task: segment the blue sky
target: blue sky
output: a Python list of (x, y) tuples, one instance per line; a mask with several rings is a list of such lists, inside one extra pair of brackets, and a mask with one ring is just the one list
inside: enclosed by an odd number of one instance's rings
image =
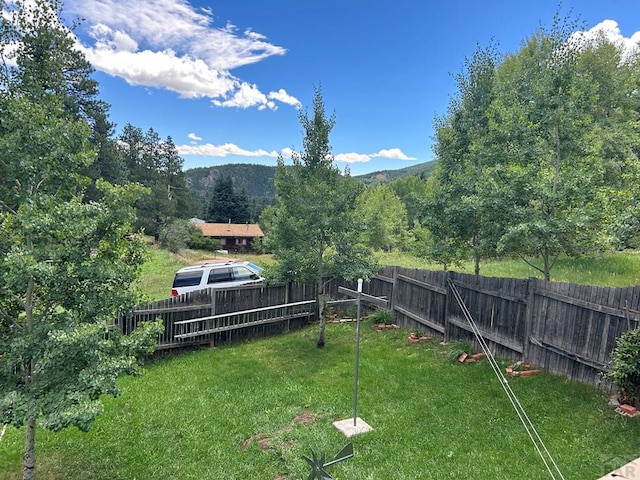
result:
[[(444, 2), (421, 0), (191, 0), (65, 0), (65, 16), (85, 18), (76, 33), (83, 50), (95, 69), (102, 99), (111, 104), (110, 115), (118, 133), (127, 122), (146, 130), (153, 127), (163, 138), (171, 136), (185, 162), (184, 169), (240, 162), (275, 165), (278, 156), (302, 149), (302, 130), (298, 117), (299, 111), (310, 113), (314, 87), (321, 86), (327, 114), (335, 113), (336, 123), (329, 140), (338, 166), (343, 170), (347, 165), (353, 175), (386, 169), (396, 169), (432, 160), (433, 118), (444, 114), (456, 89), (453, 76), (461, 71), (465, 57), (471, 56), (478, 45), (487, 46), (493, 40), (502, 53), (514, 52), (541, 26), (550, 27), (559, 4), (551, 0), (516, 0), (494, 1), (451, 0)], [(636, 0), (564, 0), (559, 12), (583, 22), (585, 30), (606, 29), (612, 37), (628, 43), (640, 41), (640, 2)]]

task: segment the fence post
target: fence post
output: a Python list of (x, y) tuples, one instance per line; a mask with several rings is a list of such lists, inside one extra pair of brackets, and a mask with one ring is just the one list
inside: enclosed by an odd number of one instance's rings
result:
[(395, 304), (396, 304), (397, 282), (397, 271), (398, 267), (393, 265), (392, 281), (391, 292), (389, 300), (389, 309), (391, 313), (393, 322), (396, 323)]
[[(290, 302), (290, 298), (291, 282), (289, 281), (286, 286), (285, 289), (285, 296), (284, 303), (287, 304)], [(285, 332), (289, 332), (290, 330), (290, 321), (291, 320), (287, 319), (284, 326)], [(289, 307), (285, 307), (285, 314), (289, 314), (288, 308)]]
[(536, 279), (534, 277), (530, 277), (527, 281), (527, 290), (525, 306), (525, 318), (523, 340), (523, 354), (522, 361), (530, 361), (530, 351), (531, 345), (530, 338), (532, 330), (534, 303), (535, 283)]
[(445, 289), (444, 302), (443, 316), (444, 338), (444, 342), (449, 342), (450, 337), (449, 316), (449, 300), (451, 296), (450, 288), (449, 284), (450, 276), (450, 271), (446, 270), (444, 273), (444, 285)]
[(212, 316), (216, 315), (216, 290), (211, 288), (209, 290), (211, 296), (210, 299), (210, 315)]

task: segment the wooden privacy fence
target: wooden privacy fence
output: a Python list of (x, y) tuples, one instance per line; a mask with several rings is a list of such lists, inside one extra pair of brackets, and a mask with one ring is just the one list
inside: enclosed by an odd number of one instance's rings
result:
[(617, 337), (626, 330), (637, 327), (640, 320), (640, 287), (612, 288), (543, 281), (535, 278), (521, 279), (484, 277), (451, 272), (439, 272), (387, 266), (364, 287), (368, 294), (387, 297), (396, 323), (409, 328), (419, 327), (430, 333), (442, 335), (448, 340), (473, 339), (472, 332), (448, 286), (449, 279), (456, 287), (495, 356), (525, 360), (550, 371), (593, 386), (608, 386), (601, 374), (606, 371)]
[[(498, 278), (386, 266), (381, 272), (364, 285), (363, 294), (368, 299), (366, 303), (390, 309), (397, 324), (409, 328), (419, 327), (428, 333), (442, 335), (446, 340), (473, 339), (472, 331), (450, 290), (449, 281), (455, 286), (494, 355), (509, 359), (522, 360), (577, 381), (594, 386), (610, 386), (603, 379), (617, 338), (625, 331), (638, 326), (640, 321), (640, 287), (612, 288), (543, 281), (535, 278), (525, 279)], [(228, 290), (203, 290), (150, 303), (119, 315), (118, 323), (124, 333), (130, 332), (140, 322), (162, 317), (165, 329), (159, 340), (158, 351), (206, 343), (214, 343), (283, 331), (307, 324), (315, 316), (315, 286), (291, 283), (272, 286), (251, 286)], [(353, 297), (356, 282), (331, 281), (327, 288), (332, 299), (345, 295)]]
[(307, 324), (315, 313), (315, 290), (313, 286), (291, 283), (272, 286), (249, 286), (226, 290), (218, 289), (200, 290), (139, 306), (128, 312), (121, 312), (118, 318), (118, 324), (125, 334), (131, 332), (140, 322), (153, 321), (160, 317), (164, 325), (164, 331), (159, 337), (157, 350), (161, 351), (203, 344), (217, 343), (239, 338), (244, 338), (284, 331)]

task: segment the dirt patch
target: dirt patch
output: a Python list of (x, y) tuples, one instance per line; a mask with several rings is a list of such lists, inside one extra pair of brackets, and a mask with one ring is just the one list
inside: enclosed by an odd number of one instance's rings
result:
[(316, 415), (309, 413), (304, 413), (299, 415), (298, 415), (292, 420), (293, 424), (300, 424), (300, 423), (306, 426), (310, 425), (316, 421)]
[[(274, 442), (273, 438), (293, 431), (293, 426), (300, 424), (308, 426), (314, 423), (319, 417), (318, 415), (306, 412), (297, 415), (291, 420), (292, 425), (286, 425), (270, 434), (263, 432), (258, 433), (248, 438), (241, 443), (239, 447), (241, 450), (245, 450), (255, 443), (261, 450), (266, 450), (272, 447)], [(289, 449), (294, 445), (294, 440), (288, 439), (280, 443), (285, 449)]]
[(260, 439), (258, 442), (258, 447), (263, 450), (264, 450), (268, 449), (271, 445), (272, 443), (272, 439), (268, 437), (266, 438)]

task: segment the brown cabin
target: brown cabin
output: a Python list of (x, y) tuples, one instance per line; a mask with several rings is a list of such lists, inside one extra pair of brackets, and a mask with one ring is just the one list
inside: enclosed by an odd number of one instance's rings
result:
[(253, 242), (257, 240), (261, 241), (264, 236), (263, 232), (258, 224), (206, 223), (194, 223), (195, 226), (202, 231), (203, 236), (220, 240), (223, 249), (231, 251), (249, 251), (253, 249)]

